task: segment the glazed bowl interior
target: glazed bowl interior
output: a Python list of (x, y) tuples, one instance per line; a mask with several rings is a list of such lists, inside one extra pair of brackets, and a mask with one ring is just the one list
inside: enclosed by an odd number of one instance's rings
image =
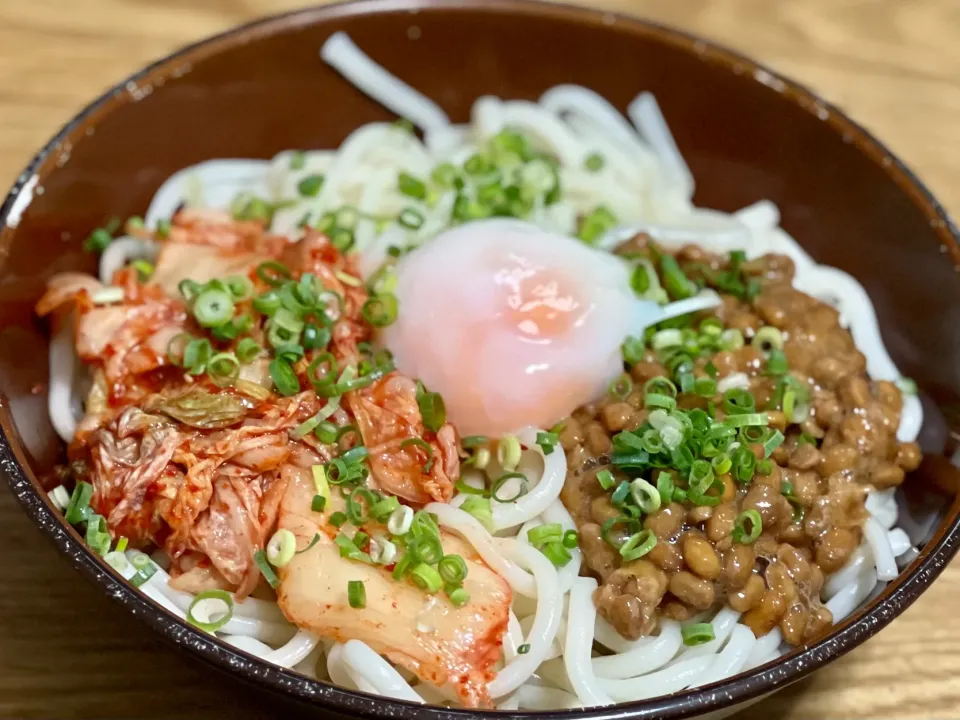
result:
[(642, 90), (654, 92), (697, 181), (696, 204), (731, 211), (767, 197), (780, 207), (783, 225), (817, 261), (846, 270), (864, 285), (877, 312), (885, 345), (902, 372), (918, 381), (926, 418), (920, 441), (929, 458), (900, 491), (899, 501), (922, 548), (919, 557), (860, 611), (837, 626), (829, 638), (717, 685), (723, 692), (688, 691), (652, 701), (578, 714), (613, 717), (628, 708), (634, 717), (682, 717), (749, 700), (801, 677), (865, 640), (912, 602), (951, 558), (958, 546), (957, 470), (948, 462), (960, 395), (960, 254), (953, 226), (920, 183), (874, 139), (817, 97), (732, 53), (671, 30), (599, 12), (540, 4), (475, 0), (428, 2), (383, 0), (309, 10), (246, 27), (182, 51), (121, 84), (78, 116), (35, 158), (3, 206), (0, 242), (0, 378), (3, 470), (25, 508), (75, 564), (120, 602), (181, 646), (264, 687), (344, 713), (400, 717), (453, 714), (337, 689), (251, 658), (189, 628), (137, 594), (96, 560), (50, 508), (40, 481), (64, 454), (46, 413), (48, 329), (31, 310), (50, 274), (66, 270), (93, 271), (95, 259), (81, 250), (82, 240), (107, 218), (143, 214), (154, 192), (175, 170), (211, 158), (268, 158), (288, 148), (334, 148), (359, 124), (394, 118), (320, 62), (317, 50), (331, 33), (345, 29), (373, 58), (439, 103), (454, 121), (467, 121), (471, 104), (479, 95), (534, 99), (552, 85), (574, 82), (594, 89), (622, 109)]

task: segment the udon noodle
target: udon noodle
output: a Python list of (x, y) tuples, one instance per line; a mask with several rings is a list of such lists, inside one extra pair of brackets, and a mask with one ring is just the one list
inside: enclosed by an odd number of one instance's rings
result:
[[(414, 228), (395, 221), (409, 205), (409, 197), (397, 189), (398, 174), (425, 177), (445, 163), (460, 167), (506, 128), (525, 135), (538, 150), (555, 158), (562, 195), (556, 203), (535, 202), (526, 221), (554, 234), (576, 236), (582, 219), (603, 205), (618, 221), (595, 239), (594, 246), (609, 251), (641, 233), (671, 250), (691, 242), (714, 254), (742, 250), (750, 261), (772, 252), (786, 256), (795, 264), (794, 287), (835, 308), (865, 359), (873, 380), (900, 381), (901, 377), (882, 344), (873, 307), (863, 288), (846, 272), (818, 265), (780, 226), (777, 207), (765, 199), (732, 214), (693, 206), (694, 179), (653, 96), (644, 92), (629, 105), (626, 118), (593, 90), (568, 84), (551, 88), (536, 102), (482, 96), (474, 103), (469, 124), (453, 124), (439, 106), (366, 57), (343, 33), (326, 42), (320, 56), (358, 88), (422, 131), (422, 139), (396, 123), (375, 123), (356, 128), (336, 150), (285, 151), (270, 161), (226, 159), (208, 161), (176, 173), (156, 194), (145, 217), (146, 228), (155, 229), (183, 208), (235, 208), (239, 199), (264, 198), (275, 206), (270, 232), (298, 239), (303, 226), (346, 207), (355, 209), (353, 235), (359, 271), (368, 279), (389, 259), (392, 248), (414, 249), (448, 228), (458, 193), (448, 187), (419, 208)], [(547, 428), (526, 427), (515, 434), (524, 449), (515, 467), (530, 490), (512, 502), (494, 503), (487, 525), (463, 507), (504, 468), (495, 458), (484, 470), (465, 468), (459, 490), (449, 501), (424, 504), (440, 528), (459, 536), (508, 587), (512, 598), (500, 653), (485, 691), (497, 708), (543, 710), (636, 701), (718, 681), (775, 659), (788, 648), (778, 627), (757, 637), (734, 608), (721, 604), (686, 621), (662, 618), (653, 634), (630, 640), (598, 611), (593, 598), (599, 587), (580, 547), (569, 547), (569, 561), (558, 567), (530, 541), (533, 529), (557, 524), (565, 534), (580, 525), (561, 499), (569, 464), (563, 451), (545, 453), (537, 438)], [(177, 588), (166, 570), (170, 560), (158, 549), (139, 591), (180, 619), (220, 618), (230, 604), (229, 620), (212, 631), (221, 640), (250, 655), (344, 687), (408, 701), (445, 704), (463, 702), (448, 686), (436, 686), (346, 634), (326, 637), (292, 622), (269, 596), (206, 600), (201, 608), (195, 595)], [(850, 615), (914, 556), (914, 540), (899, 528), (895, 488), (871, 491), (861, 541), (842, 568), (826, 577), (819, 596), (835, 623)], [(65, 319), (51, 341), (49, 410), (54, 428), (67, 444), (74, 440), (90, 381), (74, 351), (70, 321)], [(159, 245), (148, 236), (128, 236), (111, 242), (100, 258), (100, 280), (107, 291), (117, 272), (137, 260), (156, 261)], [(105, 558), (127, 581), (142, 573), (147, 562), (137, 549), (113, 549)], [(907, 396), (896, 437), (901, 443), (915, 440), (923, 417), (917, 397)], [(683, 628), (693, 622), (712, 624), (712, 640), (694, 646), (684, 641)], [(70, 497), (61, 486), (50, 495), (64, 509)], [(323, 185), (305, 196), (303, 184), (320, 175)], [(590, 168), (591, 157), (604, 157), (603, 166)]]

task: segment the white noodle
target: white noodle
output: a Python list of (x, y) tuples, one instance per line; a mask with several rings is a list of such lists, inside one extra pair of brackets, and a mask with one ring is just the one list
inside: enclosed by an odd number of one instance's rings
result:
[(355, 675), (361, 675), (375, 688), (377, 693), (383, 695), (422, 704), (423, 700), (394, 668), (363, 642), (356, 640), (350, 640), (343, 644), (342, 655), (342, 661), (352, 670)]
[(894, 579), (898, 573), (895, 559), (886, 530), (878, 521), (870, 517), (864, 524), (863, 528), (865, 540), (870, 546), (875, 562), (878, 579), (882, 581), (888, 581)]
[(593, 631), (597, 612), (592, 596), (597, 587), (597, 581), (592, 578), (576, 578), (570, 593), (567, 636), (564, 651), (564, 661), (568, 679), (581, 702), (588, 706), (611, 704), (611, 699), (596, 677), (591, 662), (591, 651), (593, 640)]
[(449, 119), (436, 103), (395, 76), (374, 61), (355, 45), (345, 32), (337, 32), (330, 36), (320, 51), (322, 59), (335, 68), (352, 84), (381, 104), (400, 116), (409, 120), (426, 132), (449, 125)]
[(493, 523), (496, 530), (513, 527), (522, 524), (544, 512), (558, 498), (566, 476), (567, 467), (564, 452), (555, 451), (546, 456), (536, 441), (537, 430), (533, 428), (524, 428), (516, 434), (519, 439), (526, 447), (540, 455), (543, 459), (544, 469), (539, 481), (533, 488), (513, 502), (505, 503), (492, 502)]
[(593, 658), (592, 663), (595, 674), (600, 677), (622, 679), (649, 673), (665, 665), (676, 655), (682, 644), (680, 624), (672, 620), (663, 620), (658, 636), (643, 638), (632, 649), (612, 655)]
[(532, 629), (528, 637), (529, 651), (523, 655), (518, 655), (516, 659), (501, 670), (487, 687), (491, 697), (496, 698), (512, 692), (527, 680), (545, 659), (558, 630), (562, 613), (562, 600), (557, 572), (552, 563), (540, 552), (529, 546), (515, 540), (498, 540), (499, 545), (517, 561), (532, 570), (537, 586), (537, 610)]

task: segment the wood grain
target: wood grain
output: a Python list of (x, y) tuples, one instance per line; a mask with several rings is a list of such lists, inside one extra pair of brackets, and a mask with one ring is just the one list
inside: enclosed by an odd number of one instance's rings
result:
[[(596, 0), (591, 4), (611, 10), (637, 14), (696, 32), (738, 49), (815, 88), (873, 130), (925, 179), (953, 214), (960, 214), (960, 144), (954, 141), (960, 121), (960, 2), (951, 0)], [(8, 548), (0, 583), (0, 716), (113, 717), (177, 717), (213, 714), (244, 718), (271, 715), (276, 703), (203, 668), (175, 652), (82, 579), (27, 520), (3, 485), (0, 489), (0, 546)], [(181, 45), (256, 17), (291, 9), (304, 3), (280, 0), (9, 0), (0, 3), (0, 179), (10, 183), (38, 147), (87, 101), (130, 72)], [(924, 597), (880, 635), (820, 673), (753, 707), (744, 718), (960, 718), (960, 634), (946, 630), (957, 627), (955, 598), (960, 594), (960, 564), (955, 563)]]

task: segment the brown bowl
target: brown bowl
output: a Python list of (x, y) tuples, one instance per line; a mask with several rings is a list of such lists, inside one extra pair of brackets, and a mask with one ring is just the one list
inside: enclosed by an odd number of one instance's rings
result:
[[(466, 120), (472, 100), (483, 93), (532, 99), (559, 82), (591, 86), (622, 109), (642, 89), (656, 94), (698, 183), (697, 204), (730, 211), (767, 197), (781, 208), (783, 225), (818, 260), (856, 275), (873, 299), (888, 350), (903, 372), (918, 381), (927, 416), (921, 439), (929, 458), (904, 488), (900, 500), (932, 520), (919, 557), (860, 611), (838, 625), (827, 638), (759, 668), (714, 685), (645, 702), (577, 712), (580, 717), (680, 718), (737, 705), (791, 683), (857, 646), (900, 614), (938, 575), (960, 547), (960, 473), (944, 457), (955, 450), (960, 402), (960, 248), (955, 227), (929, 192), (887, 149), (844, 115), (802, 87), (734, 53), (675, 30), (588, 9), (507, 0), (376, 0), (307, 10), (255, 23), (185, 49), (129, 78), (85, 109), (39, 152), (13, 187), (0, 212), (0, 462), (10, 485), (26, 511), (79, 570), (130, 611), (177, 645), (252, 683), (328, 710), (378, 717), (467, 717), (468, 711), (431, 709), (343, 690), (261, 662), (181, 623), (117, 578), (55, 514), (39, 481), (63, 454), (46, 412), (47, 329), (31, 310), (50, 274), (67, 269), (93, 270), (94, 258), (80, 250), (82, 240), (108, 217), (143, 214), (154, 191), (177, 169), (214, 157), (268, 158), (285, 148), (333, 148), (360, 123), (390, 119), (389, 114), (322, 64), (317, 51), (331, 32), (344, 29), (377, 60), (440, 103), (454, 120)], [(522, 715), (569, 716), (561, 712)]]

